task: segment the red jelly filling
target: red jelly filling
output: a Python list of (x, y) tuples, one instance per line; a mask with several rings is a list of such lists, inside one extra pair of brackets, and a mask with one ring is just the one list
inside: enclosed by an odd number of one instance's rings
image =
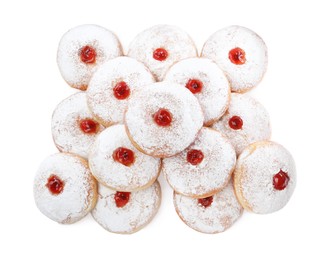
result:
[(84, 119), (80, 121), (80, 129), (86, 134), (93, 134), (97, 133), (97, 132), (99, 128), (99, 124), (95, 121), (91, 119)]
[(200, 80), (196, 79), (190, 79), (186, 84), (186, 88), (187, 88), (194, 94), (201, 92), (203, 87), (203, 83)]
[(198, 204), (206, 208), (210, 206), (212, 204), (213, 200), (213, 196), (209, 196), (211, 197), (202, 198), (198, 199)]
[(168, 56), (168, 52), (163, 48), (159, 48), (155, 49), (153, 53), (153, 57), (155, 60), (162, 61), (166, 60)]
[(172, 121), (172, 116), (170, 112), (168, 110), (164, 109), (160, 109), (153, 115), (154, 121), (155, 121), (157, 125), (164, 127), (170, 126), (170, 125)]
[(87, 64), (90, 64), (95, 63), (97, 54), (96, 53), (95, 49), (92, 47), (87, 45), (82, 48), (81, 47), (80, 53), (80, 57), (81, 61)]
[(59, 177), (55, 175), (52, 175), (48, 178), (46, 186), (53, 195), (57, 195), (59, 194), (63, 191), (64, 187), (64, 183)]
[(129, 97), (130, 93), (130, 89), (126, 82), (122, 81), (120, 82), (118, 82), (113, 89), (114, 94), (115, 98), (120, 99), (118, 100), (123, 100)]
[(135, 159), (134, 153), (132, 150), (122, 147), (118, 147), (113, 153), (113, 159), (118, 162), (126, 166), (129, 166), (134, 163)]
[(284, 190), (287, 186), (290, 179), (287, 173), (281, 170), (278, 173), (273, 176), (273, 185), (276, 190)]
[(242, 49), (238, 47), (235, 48), (229, 51), (229, 58), (232, 63), (236, 65), (241, 65), (245, 63), (246, 62), (245, 51)]
[(123, 207), (129, 202), (130, 196), (131, 193), (129, 192), (123, 192), (117, 191), (114, 196), (115, 201), (116, 205), (118, 208)]
[(235, 129), (233, 130), (238, 130), (242, 129), (243, 124), (243, 120), (238, 116), (234, 116), (229, 119), (229, 124), (230, 128)]
[(201, 163), (204, 157), (204, 155), (202, 151), (200, 150), (192, 149), (187, 152), (187, 161), (193, 165), (197, 165)]

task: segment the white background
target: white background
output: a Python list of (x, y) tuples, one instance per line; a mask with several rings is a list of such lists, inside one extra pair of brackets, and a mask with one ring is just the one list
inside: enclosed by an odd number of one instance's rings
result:
[[(321, 235), (323, 231), (322, 196), (323, 173), (322, 168), (322, 101), (323, 49), (322, 28), (323, 20), (318, 1), (276, 1), (212, 1), (140, 0), (70, 1), (5, 1), (1, 3), (0, 28), (0, 85), (0, 114), (1, 181), (0, 192), (1, 206), (0, 237), (1, 259), (200, 259), (292, 259), (296, 257), (312, 259), (323, 259)], [(99, 24), (115, 32), (119, 37), (125, 50), (134, 36), (141, 31), (155, 24), (165, 23), (179, 26), (191, 35), (200, 50), (205, 40), (215, 31), (229, 25), (236, 24), (248, 27), (260, 34), (268, 45), (269, 55), (269, 67), (263, 81), (251, 94), (264, 104), (271, 116), (273, 132), (272, 139), (284, 145), (294, 155), (298, 172), (298, 184), (290, 203), (281, 211), (268, 215), (256, 215), (247, 213), (231, 228), (222, 234), (210, 235), (202, 234), (192, 230), (182, 223), (173, 209), (171, 191), (161, 177), (164, 195), (160, 211), (150, 225), (133, 235), (117, 235), (105, 231), (89, 216), (74, 225), (60, 225), (48, 219), (39, 212), (34, 204), (32, 190), (34, 174), (43, 158), (57, 151), (51, 140), (51, 114), (57, 104), (75, 91), (67, 86), (61, 77), (56, 64), (57, 45), (63, 33), (74, 26), (86, 23)]]

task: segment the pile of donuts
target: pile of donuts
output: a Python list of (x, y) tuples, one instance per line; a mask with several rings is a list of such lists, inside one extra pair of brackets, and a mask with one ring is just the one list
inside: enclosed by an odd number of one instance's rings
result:
[(138, 34), (129, 46), (128, 53), (124, 55), (122, 47), (116, 35), (105, 28), (95, 25), (84, 25), (73, 28), (64, 34), (59, 44), (57, 56), (58, 67), (64, 80), (78, 91), (61, 102), (56, 108), (52, 117), (52, 135), (59, 152), (48, 157), (40, 166), (34, 180), (34, 199), (39, 210), (49, 218), (59, 223), (68, 224), (78, 221), (90, 212), (97, 223), (110, 232), (128, 234), (138, 231), (151, 221), (156, 214), (161, 202), (161, 189), (157, 179), (161, 172), (174, 191), (173, 202), (177, 213), (186, 225), (195, 230), (205, 233), (219, 233), (230, 227), (242, 214), (244, 209), (259, 214), (273, 213), (285, 206), (293, 193), (296, 183), (295, 163), (290, 153), (280, 144), (270, 141), (271, 127), (267, 111), (257, 100), (245, 93), (259, 84), (267, 68), (267, 49), (265, 43), (255, 32), (240, 26), (230, 26), (213, 33), (205, 43), (200, 54), (189, 35), (177, 27), (166, 25), (157, 25)]

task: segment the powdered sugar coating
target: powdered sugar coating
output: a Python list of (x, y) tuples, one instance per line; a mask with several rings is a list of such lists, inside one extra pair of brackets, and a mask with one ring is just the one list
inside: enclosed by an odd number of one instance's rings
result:
[[(97, 138), (91, 149), (89, 157), (89, 165), (92, 172), (96, 179), (101, 183), (115, 190), (124, 191), (132, 191), (144, 188), (153, 183), (157, 178), (159, 174), (161, 164), (160, 159), (151, 157), (138, 151), (131, 143), (125, 131), (124, 125), (114, 125), (104, 130)], [(127, 148), (133, 151), (135, 155), (135, 162), (129, 166), (126, 166), (114, 160), (113, 153), (119, 147)]]
[[(209, 128), (203, 127), (193, 144), (188, 147), (187, 149), (175, 156), (163, 159), (163, 164), (162, 171), (168, 182), (177, 193), (192, 197), (206, 197), (213, 194), (226, 186), (229, 181), (236, 162), (236, 154), (230, 142), (220, 133)], [(187, 161), (187, 153), (192, 149), (196, 149), (202, 151), (204, 157), (201, 163), (197, 165), (193, 165)]]
[[(122, 48), (118, 39), (114, 33), (100, 26), (94, 25), (80, 25), (70, 30), (64, 34), (59, 44), (57, 55), (57, 62), (62, 76), (67, 83), (71, 86), (78, 89), (85, 90), (93, 73), (103, 62), (116, 57), (122, 55)], [(96, 50), (96, 62), (92, 64), (87, 64), (81, 61), (80, 56), (80, 50), (86, 46), (90, 46)]]
[[(80, 157), (66, 153), (58, 153), (48, 157), (43, 161), (38, 170), (34, 182), (34, 198), (37, 206), (41, 212), (49, 218), (59, 223), (66, 224), (74, 223), (84, 217), (95, 205), (97, 197), (97, 184), (90, 172), (86, 161)], [(60, 178), (64, 183), (63, 191), (57, 195), (53, 195), (46, 186), (49, 177), (53, 174)]]
[(117, 208), (114, 197), (116, 191), (110, 189), (102, 185), (99, 185), (99, 193), (97, 205), (92, 212), (93, 217), (102, 227), (111, 232), (117, 233), (130, 234), (138, 231), (150, 222), (158, 211), (161, 201), (161, 191), (159, 183), (156, 181), (153, 185), (143, 190), (131, 192), (129, 202), (123, 207)]
[[(241, 94), (233, 93), (231, 96), (231, 101), (228, 109), (222, 118), (212, 126), (215, 129), (226, 135), (231, 142), (235, 149), (237, 154), (239, 155), (245, 147), (252, 143), (257, 141), (266, 140), (270, 139), (271, 133), (271, 129), (269, 115), (265, 108), (257, 101), (253, 98), (245, 94)], [(242, 129), (236, 130), (232, 129), (229, 125), (229, 120), (234, 116), (239, 116), (243, 120), (243, 124)]]
[(199, 101), (203, 110), (205, 119), (204, 120), (204, 125), (211, 125), (223, 115), (229, 105), (230, 95), (230, 86), (228, 80), (224, 74), (215, 63), (208, 59), (202, 58), (189, 58), (191, 59), (186, 59), (174, 64), (166, 74), (165, 79), (179, 84), (184, 88), (190, 79), (195, 79), (200, 80), (203, 84), (201, 92), (194, 94)]
[(72, 95), (61, 102), (56, 108), (53, 114), (52, 119), (52, 134), (54, 142), (58, 149), (63, 152), (73, 153), (81, 156), (87, 159), (90, 146), (94, 143), (96, 137), (104, 128), (98, 124), (98, 128), (97, 133), (93, 133), (89, 134), (85, 133), (81, 130), (80, 125), (81, 120), (88, 119), (95, 121), (91, 113), (88, 108), (86, 98), (86, 94), (82, 92), (77, 93)]
[[(244, 208), (255, 213), (265, 214), (274, 212), (284, 207), (291, 197), (296, 185), (296, 170), (295, 163), (290, 153), (281, 145), (270, 141), (262, 141), (250, 145), (242, 152), (237, 161), (237, 166), (234, 173), (234, 184), (237, 197)], [(281, 170), (288, 174), (289, 180), (287, 187), (282, 190), (276, 190), (273, 185), (273, 176)]]
[[(261, 80), (267, 68), (268, 59), (267, 54), (267, 48), (262, 38), (250, 29), (240, 26), (230, 26), (215, 32), (205, 43), (201, 55), (203, 57), (209, 58), (216, 62), (221, 69), (225, 72), (231, 84), (232, 91), (237, 92), (245, 92), (256, 86)], [(237, 65), (231, 62), (229, 58), (229, 51), (237, 47), (238, 47), (245, 51), (246, 62), (241, 65)]]
[(233, 187), (232, 182), (228, 182), (230, 183), (221, 191), (213, 195), (213, 200), (212, 204), (208, 207), (203, 206), (198, 203), (198, 199), (184, 196), (174, 192), (174, 205), (177, 213), (186, 225), (193, 229), (203, 233), (208, 233), (210, 234), (222, 232), (233, 225), (234, 222), (242, 215), (243, 209), (239, 203), (235, 195)]
[[(89, 84), (87, 92), (87, 97), (89, 106), (92, 112), (95, 116), (103, 125), (108, 126), (114, 123), (122, 123), (124, 114), (128, 101), (131, 97), (133, 90), (152, 83), (155, 82), (154, 78), (148, 69), (141, 63), (129, 57), (119, 57), (108, 61), (101, 66), (94, 74)], [(124, 81), (128, 86), (130, 90), (130, 96), (123, 100), (117, 99), (114, 95), (113, 89), (117, 83), (122, 81)]]
[[(129, 100), (128, 109), (125, 115), (125, 122), (128, 135), (137, 148), (150, 155), (158, 157), (170, 157), (182, 151), (186, 148), (193, 142), (202, 126), (204, 120), (202, 111), (198, 101), (189, 90), (171, 82), (159, 82), (137, 90), (133, 93), (133, 97)], [(160, 109), (166, 109), (172, 114), (172, 121), (170, 126), (166, 127), (157, 126), (152, 116)]]
[[(175, 26), (165, 25), (156, 25), (138, 34), (130, 45), (128, 55), (144, 63), (150, 70), (156, 78), (159, 81), (163, 80), (166, 71), (175, 63), (183, 59), (197, 56), (197, 52), (195, 44), (188, 34)], [(159, 48), (164, 48), (168, 53), (166, 60), (160, 61), (153, 58), (153, 51)]]

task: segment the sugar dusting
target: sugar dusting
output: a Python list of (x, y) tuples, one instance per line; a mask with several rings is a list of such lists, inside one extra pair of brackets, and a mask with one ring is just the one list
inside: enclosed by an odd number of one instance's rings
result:
[(97, 133), (87, 134), (82, 131), (80, 127), (80, 121), (86, 119), (90, 119), (95, 120), (92, 115), (88, 108), (86, 98), (86, 94), (82, 92), (77, 93), (72, 95), (64, 100), (58, 105), (53, 114), (52, 119), (52, 134), (55, 144), (60, 151), (77, 154), (87, 159), (89, 150), (91, 146), (94, 142), (97, 135), (104, 129), (103, 126), (99, 125), (99, 129)]
[[(203, 127), (197, 138), (192, 145), (178, 155), (168, 158), (163, 159), (163, 164), (162, 171), (169, 183), (176, 192), (189, 196), (198, 197), (205, 197), (216, 192), (226, 186), (234, 169), (236, 160), (236, 154), (230, 142), (220, 133), (209, 128)], [(197, 165), (193, 165), (187, 162), (187, 152), (191, 149), (201, 150), (204, 155), (203, 161)]]
[[(125, 131), (124, 125), (114, 125), (104, 130), (97, 138), (91, 149), (89, 160), (90, 169), (97, 180), (107, 186), (116, 190), (123, 191), (131, 191), (140, 189), (154, 182), (158, 177), (160, 169), (160, 159), (152, 157), (142, 153), (135, 148), (130, 141)], [(135, 160), (133, 164), (129, 166), (126, 166), (118, 162), (113, 159), (113, 153), (118, 147), (123, 147), (132, 150), (135, 155)]]
[[(246, 94), (241, 94), (233, 93), (231, 96), (231, 101), (228, 109), (222, 118), (211, 127), (219, 131), (228, 137), (232, 144), (235, 148), (238, 155), (243, 151), (243, 149), (253, 142), (270, 139), (271, 134), (271, 130), (270, 121), (269, 115), (265, 108), (260, 103), (250, 96)], [(229, 121), (232, 116), (239, 116), (243, 121), (243, 125), (242, 129), (238, 130), (231, 129), (229, 125)]]
[[(83, 218), (95, 205), (97, 197), (97, 189), (96, 182), (90, 172), (86, 161), (79, 157), (71, 154), (63, 153), (59, 153), (50, 156), (41, 163), (34, 180), (34, 198), (37, 206), (41, 212), (49, 218), (57, 222), (64, 224), (71, 224)], [(48, 178), (53, 174), (57, 176), (65, 183), (63, 191), (58, 195), (53, 195), (46, 186)]]
[(114, 196), (116, 191), (110, 189), (102, 185), (99, 185), (99, 193), (97, 205), (93, 210), (92, 213), (93, 218), (104, 228), (111, 232), (118, 233), (124, 233), (129, 234), (138, 231), (151, 221), (157, 212), (161, 202), (161, 188), (157, 180), (155, 183), (146, 189), (131, 193), (129, 201), (124, 207), (118, 208), (115, 203)]
[(232, 182), (230, 182), (224, 189), (213, 196), (213, 200), (212, 204), (208, 207), (204, 207), (198, 204), (198, 199), (193, 198), (184, 196), (174, 192), (174, 204), (176, 211), (185, 224), (194, 229), (200, 232), (205, 233), (210, 233), (210, 234), (222, 232), (231, 226), (242, 215), (243, 209), (239, 203), (235, 195), (233, 187)]
[[(267, 48), (263, 40), (254, 32), (244, 27), (238, 26), (230, 26), (215, 32), (205, 43), (201, 55), (203, 57), (209, 58), (217, 63), (220, 68), (224, 71), (231, 83), (232, 91), (237, 92), (245, 92), (257, 85), (261, 80), (267, 68), (268, 59), (267, 54)], [(231, 62), (228, 56), (230, 50), (235, 48), (238, 47), (244, 50), (246, 54), (246, 62), (242, 65), (236, 65)]]
[[(128, 133), (133, 142), (142, 150), (148, 154), (159, 157), (170, 157), (182, 151), (190, 145), (196, 137), (203, 124), (204, 117), (198, 101), (189, 90), (171, 82), (158, 82), (140, 89), (133, 93), (133, 97), (129, 101), (128, 109), (125, 115), (125, 121)], [(166, 127), (160, 127), (153, 121), (153, 116), (160, 108), (167, 109), (172, 115), (172, 122), (170, 126)]]
[[(294, 161), (290, 153), (282, 146), (276, 143), (269, 141), (265, 141), (255, 143), (249, 146), (243, 151), (238, 159), (236, 169), (234, 175), (235, 188), (239, 199), (246, 209), (256, 213), (264, 214), (273, 212), (278, 210), (285, 206), (291, 197), (296, 185), (296, 169)], [(287, 173), (290, 179), (287, 187), (283, 190), (275, 190), (273, 184), (273, 176), (281, 170)]]
[[(165, 25), (156, 25), (138, 34), (130, 45), (128, 55), (144, 63), (154, 75), (158, 81), (162, 80), (167, 70), (175, 63), (183, 59), (197, 56), (197, 52), (195, 44), (188, 34), (175, 26)], [(163, 48), (167, 50), (168, 56), (166, 60), (162, 61), (155, 60), (153, 57), (153, 52), (158, 48)]]
[(172, 66), (165, 76), (165, 80), (180, 84), (183, 88), (190, 79), (199, 79), (203, 84), (202, 92), (194, 94), (200, 103), (205, 116), (204, 123), (205, 125), (209, 125), (213, 123), (223, 115), (229, 105), (230, 95), (230, 85), (225, 75), (215, 63), (208, 59), (202, 58), (190, 58), (181, 61)]
[[(132, 91), (135, 89), (156, 82), (148, 69), (140, 62), (128, 57), (119, 57), (108, 61), (98, 68), (90, 81), (87, 91), (87, 98), (89, 107), (94, 115), (103, 125), (108, 126), (114, 123), (123, 123), (123, 118), (127, 105), (128, 101), (131, 97)], [(130, 95), (127, 99), (121, 100), (116, 99), (113, 92), (113, 89), (117, 83), (122, 81), (126, 82), (130, 90)]]

